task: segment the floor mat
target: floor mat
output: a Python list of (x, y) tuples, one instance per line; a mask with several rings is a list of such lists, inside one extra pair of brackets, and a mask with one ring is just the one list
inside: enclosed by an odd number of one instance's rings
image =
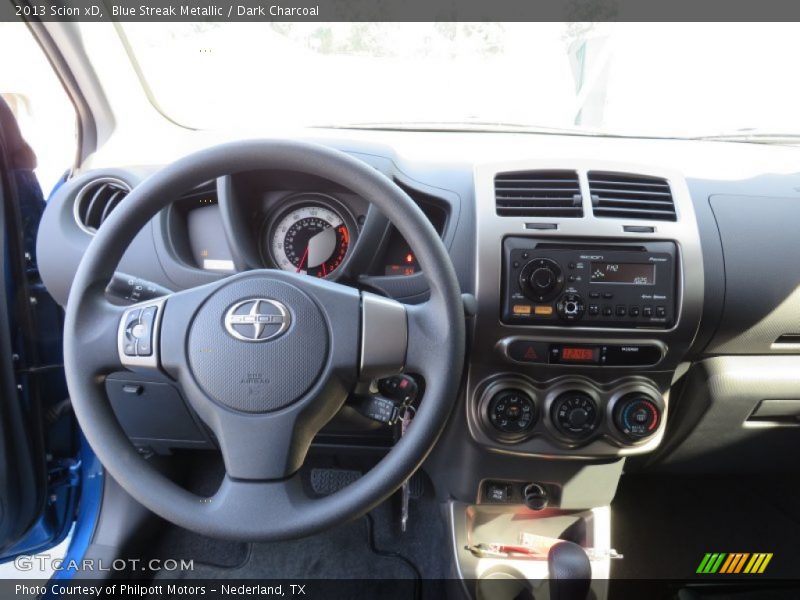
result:
[(323, 533), (299, 540), (265, 543), (242, 544), (213, 540), (170, 525), (156, 550), (159, 556), (195, 558), (193, 571), (163, 572), (156, 577), (187, 579), (280, 579), (284, 580), (327, 579), (365, 580), (358, 584), (357, 592), (347, 586), (341, 587), (341, 598), (374, 597), (403, 600), (441, 598), (441, 585), (430, 581), (445, 578), (449, 553), (443, 517), (429, 490), (410, 504), (409, 530), (403, 534), (399, 527), (399, 511), (397, 495), (373, 510), (366, 516)]
[(172, 526), (167, 526), (159, 542), (157, 559), (191, 560), (208, 566), (228, 569), (243, 566), (249, 555), (249, 547), (247, 543), (213, 539)]

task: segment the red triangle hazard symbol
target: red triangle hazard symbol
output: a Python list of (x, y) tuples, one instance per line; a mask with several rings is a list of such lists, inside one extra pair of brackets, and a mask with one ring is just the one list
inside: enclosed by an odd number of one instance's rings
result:
[(525, 353), (524, 358), (528, 360), (534, 360), (538, 358), (538, 356), (534, 348), (531, 346), (532, 347), (528, 347), (527, 351)]

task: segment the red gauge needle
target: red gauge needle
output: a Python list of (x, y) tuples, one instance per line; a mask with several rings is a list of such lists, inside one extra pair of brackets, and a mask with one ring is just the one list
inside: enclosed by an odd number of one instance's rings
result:
[(322, 267), (322, 271), (323, 277), (327, 276), (327, 271), (325, 263), (323, 262), (321, 266)]
[(309, 247), (307, 244), (305, 251), (297, 268), (296, 271), (298, 274), (302, 269), (304, 264), (308, 257), (309, 251)]

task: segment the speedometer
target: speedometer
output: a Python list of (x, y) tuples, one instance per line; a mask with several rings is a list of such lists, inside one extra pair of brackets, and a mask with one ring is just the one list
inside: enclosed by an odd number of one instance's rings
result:
[(288, 209), (279, 214), (272, 222), (265, 242), (268, 246), (269, 253), (275, 265), (284, 270), (320, 277), (328, 277), (344, 262), (355, 230), (355, 223), (349, 213), (332, 198), (318, 194), (305, 194), (292, 200)]

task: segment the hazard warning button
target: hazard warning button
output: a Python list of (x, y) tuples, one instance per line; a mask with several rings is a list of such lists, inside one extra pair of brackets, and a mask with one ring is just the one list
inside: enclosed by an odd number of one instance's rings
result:
[(507, 347), (507, 353), (510, 358), (516, 361), (532, 363), (548, 363), (548, 353), (549, 349), (548, 344), (541, 342), (526, 340), (514, 340)]

